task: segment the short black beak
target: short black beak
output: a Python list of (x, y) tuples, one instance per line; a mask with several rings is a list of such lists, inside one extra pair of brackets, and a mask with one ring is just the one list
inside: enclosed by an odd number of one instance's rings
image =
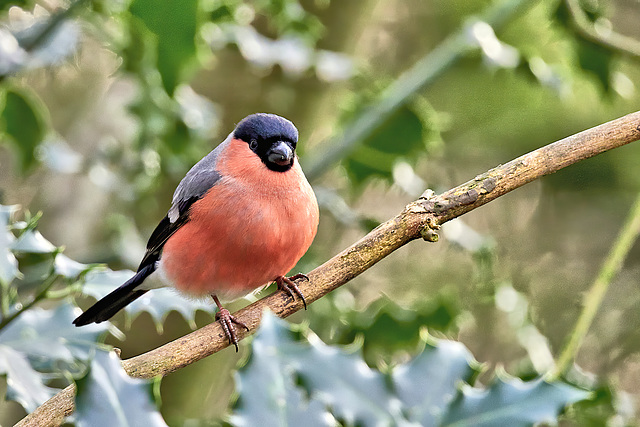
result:
[(282, 141), (278, 141), (277, 143), (272, 146), (268, 153), (267, 157), (269, 162), (274, 163), (280, 166), (285, 166), (290, 164), (293, 157), (293, 151), (289, 145)]

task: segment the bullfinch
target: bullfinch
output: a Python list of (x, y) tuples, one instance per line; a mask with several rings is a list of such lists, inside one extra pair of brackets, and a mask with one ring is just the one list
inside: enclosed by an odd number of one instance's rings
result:
[[(288, 278), (284, 275), (292, 269), (309, 248), (317, 232), (319, 215), (316, 197), (300, 166), (295, 152), (298, 140), (298, 130), (289, 120), (273, 114), (253, 114), (243, 119), (226, 139), (191, 169), (182, 180), (175, 191), (170, 209), (151, 235), (144, 255), (135, 275), (121, 286), (100, 300), (73, 321), (76, 326), (103, 322), (151, 289), (171, 285), (179, 291), (192, 296), (211, 295), (218, 308), (216, 316), (230, 342), (237, 348), (237, 338), (234, 324), (248, 329), (246, 325), (230, 314), (219, 301), (237, 298), (273, 281), (295, 299), (294, 293), (306, 303), (294, 280), (307, 277), (299, 274)], [(161, 279), (159, 283), (146, 284), (145, 279), (154, 273)]]

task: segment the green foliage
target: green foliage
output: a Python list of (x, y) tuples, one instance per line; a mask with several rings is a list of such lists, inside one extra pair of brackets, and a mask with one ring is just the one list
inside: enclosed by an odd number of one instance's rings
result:
[[(319, 425), (327, 425), (328, 413), (348, 425), (374, 425), (387, 424), (400, 425), (411, 422), (421, 425), (464, 426), (493, 426), (497, 425), (526, 426), (542, 422), (553, 422), (567, 405), (589, 398), (589, 393), (567, 384), (558, 382), (548, 383), (540, 379), (524, 383), (514, 378), (498, 378), (487, 388), (473, 387), (477, 364), (464, 346), (456, 342), (440, 341), (435, 344), (425, 344), (424, 350), (409, 362), (393, 367), (388, 376), (369, 368), (358, 355), (339, 348), (326, 346), (315, 335), (307, 333), (306, 338), (295, 340), (293, 331), (286, 323), (266, 312), (252, 347), (253, 351), (250, 359), (237, 375), (239, 398), (230, 422), (239, 425), (254, 425), (260, 420), (273, 420), (273, 424), (292, 424), (300, 416), (308, 416)], [(303, 404), (304, 412), (299, 414), (302, 395), (308, 396), (308, 402)], [(318, 402), (328, 412), (323, 418)], [(290, 409), (289, 403), (297, 405)], [(460, 383), (468, 384), (460, 388)]]
[(4, 133), (3, 140), (8, 140), (13, 143), (20, 159), (19, 163), (23, 172), (27, 172), (36, 165), (35, 151), (38, 145), (42, 143), (46, 133), (46, 122), (44, 118), (45, 113), (42, 106), (31, 96), (27, 95), (20, 90), (9, 89), (4, 92), (4, 106), (0, 115), (1, 127)]
[(310, 328), (321, 337), (332, 342), (345, 345), (361, 339), (364, 360), (371, 366), (378, 366), (382, 363), (389, 364), (398, 355), (414, 351), (421, 341), (421, 331), (427, 329), (433, 333), (451, 334), (456, 332), (458, 319), (462, 313), (456, 295), (444, 290), (436, 295), (418, 302), (410, 307), (405, 307), (395, 303), (389, 296), (384, 296), (371, 303), (363, 310), (359, 310), (344, 301), (352, 301), (347, 291), (339, 290), (334, 294), (314, 303), (310, 319)]
[(428, 131), (424, 129), (423, 122), (417, 114), (409, 108), (404, 107), (380, 125), (375, 133), (364, 141), (360, 145), (345, 161), (345, 168), (355, 185), (360, 186), (370, 177), (380, 177), (392, 182), (393, 167), (398, 158), (408, 159), (414, 164), (418, 154), (423, 154), (425, 147), (425, 138)]
[(185, 70), (190, 66), (196, 55), (196, 36), (198, 29), (198, 0), (181, 1), (177, 0), (158, 2), (151, 0), (135, 0), (131, 3), (130, 10), (132, 15), (138, 18), (154, 36), (155, 46), (154, 46), (157, 68), (161, 75), (164, 88), (169, 95), (173, 95), (174, 91), (178, 84), (185, 79)]
[(76, 411), (72, 418), (75, 425), (79, 427), (122, 426), (147, 426), (151, 427), (167, 426), (157, 409), (151, 390), (151, 384), (147, 381), (129, 377), (122, 367), (119, 358), (112, 352), (98, 351), (92, 359), (87, 374), (76, 381), (77, 388), (76, 405)]
[[(612, 80), (611, 76), (614, 70), (614, 52), (607, 48), (588, 39), (580, 32), (575, 29), (576, 24), (573, 21), (565, 1), (560, 1), (554, 16), (557, 21), (565, 28), (575, 44), (575, 51), (579, 67), (585, 72), (595, 76), (600, 86), (606, 93), (610, 93)], [(596, 2), (581, 2), (585, 13), (589, 18), (592, 25), (595, 25), (596, 20), (603, 16), (603, 11), (593, 8), (598, 6)]]

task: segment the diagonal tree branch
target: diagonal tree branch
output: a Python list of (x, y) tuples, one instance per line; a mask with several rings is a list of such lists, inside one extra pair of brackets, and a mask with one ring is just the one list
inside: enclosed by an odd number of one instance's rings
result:
[[(435, 232), (438, 225), (460, 216), (534, 180), (557, 171), (574, 163), (640, 139), (640, 111), (571, 136), (538, 149), (480, 175), (469, 181), (442, 194), (436, 196), (427, 191), (422, 197), (406, 206), (400, 214), (382, 224), (361, 239), (308, 274), (310, 281), (298, 283), (309, 304), (357, 276), (397, 249), (413, 240), (420, 238), (431, 241), (437, 240)], [(230, 345), (217, 321), (183, 337), (151, 351), (123, 361), (124, 368), (131, 376), (145, 378), (166, 375), (221, 350)], [(292, 302), (284, 292), (276, 292), (236, 312), (235, 316), (249, 327), (249, 331), (237, 330), (240, 339), (252, 333), (258, 326), (264, 309), (268, 308), (281, 317), (287, 317), (304, 307), (299, 300)], [(66, 416), (73, 412), (75, 386), (69, 386), (21, 421), (17, 426), (59, 426)]]
[[(304, 165), (306, 175), (310, 182), (314, 181), (334, 165), (354, 151), (360, 143), (374, 133), (391, 115), (408, 102), (414, 95), (433, 83), (443, 74), (459, 61), (470, 53), (479, 50), (479, 45), (469, 36), (469, 24), (462, 26), (458, 31), (450, 35), (400, 76), (380, 94), (379, 99), (353, 120), (340, 136), (332, 138), (322, 144), (318, 152), (312, 154), (311, 161)], [(469, 23), (475, 19), (485, 22), (497, 30), (509, 23), (516, 15), (535, 3), (529, 0), (505, 0), (496, 3), (477, 17), (470, 19)]]

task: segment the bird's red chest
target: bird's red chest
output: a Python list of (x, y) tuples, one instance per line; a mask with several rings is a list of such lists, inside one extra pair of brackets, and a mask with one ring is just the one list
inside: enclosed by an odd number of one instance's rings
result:
[(230, 147), (234, 153), (223, 157), (218, 169), (223, 178), (200, 200), (193, 204), (190, 213), (190, 220), (171, 237), (164, 246), (160, 268), (167, 280), (179, 290), (196, 295), (216, 293), (222, 296), (238, 297), (290, 271), (310, 246), (317, 231), (318, 219), (318, 209), (316, 199), (296, 160), (293, 168), (286, 172), (275, 172), (267, 169), (242, 141), (231, 140)]

